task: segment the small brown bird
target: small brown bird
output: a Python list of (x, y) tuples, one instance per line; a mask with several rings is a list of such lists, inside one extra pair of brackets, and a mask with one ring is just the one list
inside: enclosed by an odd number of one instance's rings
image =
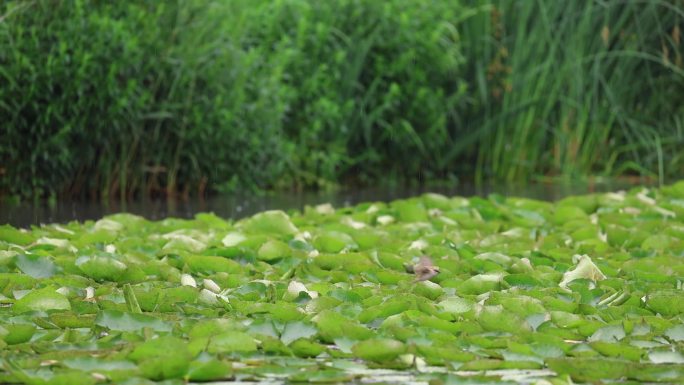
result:
[(429, 280), (434, 277), (440, 272), (439, 267), (435, 266), (430, 258), (426, 256), (422, 256), (417, 264), (412, 267), (413, 272), (416, 276), (415, 280), (416, 282)]

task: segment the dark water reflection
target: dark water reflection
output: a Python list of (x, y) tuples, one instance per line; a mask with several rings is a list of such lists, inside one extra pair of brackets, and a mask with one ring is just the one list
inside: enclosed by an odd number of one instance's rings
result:
[(237, 219), (265, 210), (273, 209), (292, 210), (301, 210), (306, 205), (314, 205), (322, 203), (331, 203), (336, 207), (343, 207), (370, 201), (387, 201), (414, 196), (427, 192), (436, 192), (451, 196), (485, 196), (493, 192), (508, 196), (517, 196), (548, 200), (556, 200), (569, 195), (608, 191), (629, 188), (630, 184), (623, 182), (605, 182), (599, 183), (545, 184), (509, 185), (488, 185), (480, 186), (459, 184), (451, 186), (411, 188), (379, 188), (299, 193), (285, 192), (262, 195), (251, 195), (241, 194), (212, 196), (208, 198), (193, 198), (186, 200), (144, 200), (129, 202), (117, 202), (59, 201), (51, 206), (46, 203), (34, 204), (29, 203), (13, 204), (0, 201), (0, 224), (9, 224), (20, 227), (50, 223), (61, 223), (78, 220), (98, 219), (105, 215), (120, 212), (128, 212), (139, 215), (151, 220), (158, 220), (168, 217), (191, 218), (198, 212), (213, 212), (222, 217)]

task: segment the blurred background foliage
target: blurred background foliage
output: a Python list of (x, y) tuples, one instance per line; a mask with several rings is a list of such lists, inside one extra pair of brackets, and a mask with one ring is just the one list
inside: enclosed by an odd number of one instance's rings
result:
[(684, 72), (682, 35), (684, 0), (564, 1), (532, 0), (332, 0), (177, 0), (173, 1), (7, 0), (0, 5), (0, 190), (3, 195), (108, 198), (147, 195), (203, 194), (210, 191), (322, 188), (436, 180), (521, 181), (549, 178), (570, 180), (591, 175), (608, 176), (637, 175), (660, 179), (684, 176)]

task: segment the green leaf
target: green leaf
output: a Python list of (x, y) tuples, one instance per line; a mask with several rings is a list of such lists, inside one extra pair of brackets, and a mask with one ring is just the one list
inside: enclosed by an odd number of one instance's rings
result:
[(338, 253), (345, 249), (350, 250), (357, 249), (358, 246), (352, 237), (348, 234), (336, 231), (332, 231), (330, 232), (326, 232), (317, 236), (313, 241), (314, 247), (320, 251), (326, 253)]
[(290, 322), (285, 325), (281, 334), (280, 338), (283, 343), (287, 345), (296, 340), (302, 338), (309, 338), (317, 333), (317, 329), (313, 325), (300, 321), (296, 321), (294, 322)]
[(257, 346), (256, 343), (252, 337), (242, 332), (234, 331), (232, 332), (226, 332), (212, 337), (207, 348), (208, 353), (222, 353), (245, 352), (253, 352), (257, 350)]
[(369, 338), (373, 336), (373, 332), (367, 328), (348, 319), (335, 312), (328, 310), (324, 310), (312, 319), (322, 337), (328, 341), (332, 341), (336, 338), (343, 337), (356, 340)]
[(353, 374), (347, 373), (345, 371), (333, 369), (315, 369), (317, 370), (299, 371), (289, 377), (289, 382), (294, 383), (321, 383), (326, 384), (347, 383), (357, 377)]
[(457, 297), (451, 297), (442, 301), (438, 304), (444, 311), (454, 316), (458, 316), (462, 314), (470, 311), (473, 307), (473, 303), (470, 301), (463, 298)]
[(128, 358), (138, 363), (150, 358), (154, 358), (162, 356), (179, 355), (187, 360), (191, 357), (187, 347), (187, 343), (183, 340), (179, 338), (171, 336), (163, 336), (157, 338), (151, 339), (135, 347), (135, 348), (128, 356)]
[(12, 308), (15, 314), (31, 311), (69, 310), (71, 309), (71, 305), (67, 297), (55, 291), (55, 289), (47, 287), (43, 289), (34, 290), (15, 302)]
[(444, 292), (443, 288), (439, 284), (429, 281), (422, 281), (417, 283), (414, 287), (413, 292), (418, 295), (425, 297), (431, 300), (434, 300), (441, 296)]
[(662, 290), (647, 295), (646, 304), (651, 310), (664, 316), (674, 316), (684, 314), (684, 291), (680, 290)]
[(188, 264), (188, 266), (193, 273), (209, 274), (218, 272), (231, 273), (238, 273), (243, 270), (243, 266), (239, 263), (233, 260), (222, 257), (213, 256), (190, 255), (183, 258), (184, 262)]
[(282, 211), (276, 210), (271, 211), (266, 211), (255, 215), (244, 222), (243, 226), (245, 230), (250, 233), (265, 234), (270, 234), (284, 236), (290, 236), (296, 234), (298, 231), (297, 227), (292, 223), (288, 215)]
[(9, 243), (24, 246), (29, 244), (33, 242), (34, 240), (33, 236), (30, 235), (30, 233), (23, 232), (8, 225), (0, 225), (0, 241), (8, 242)]
[(550, 358), (546, 360), (547, 366), (559, 374), (568, 374), (574, 381), (589, 382), (604, 379), (617, 379), (626, 376), (630, 370), (630, 366), (634, 364), (629, 361), (601, 358)]
[(67, 367), (87, 372), (99, 372), (132, 370), (136, 369), (136, 365), (130, 361), (120, 360), (106, 360), (96, 357), (77, 357), (73, 358), (65, 359), (62, 363)]
[(96, 379), (87, 372), (77, 371), (66, 371), (64, 372), (55, 373), (47, 382), (46, 385), (92, 385), (96, 383)]
[(127, 268), (126, 264), (110, 256), (82, 256), (77, 259), (75, 263), (81, 271), (89, 277), (99, 281), (117, 281), (123, 275)]
[(325, 347), (322, 345), (309, 340), (304, 338), (300, 338), (292, 342), (289, 346), (292, 350), (295, 355), (299, 357), (306, 358), (316, 357), (324, 351), (325, 351)]
[(664, 335), (668, 337), (669, 339), (673, 341), (678, 342), (684, 341), (684, 325), (680, 324), (672, 327), (668, 329), (664, 332)]
[(569, 206), (558, 206), (555, 211), (553, 215), (553, 223), (557, 225), (561, 225), (572, 220), (580, 219), (584, 220), (588, 217), (585, 211), (578, 207), (567, 205)]
[(614, 342), (622, 340), (626, 335), (625, 331), (622, 325), (610, 325), (597, 329), (588, 339), (588, 341), (597, 341)]
[(392, 202), (392, 207), (398, 212), (398, 216), (401, 222), (423, 222), (428, 220), (428, 216), (427, 211), (421, 202), (411, 200), (407, 200), (399, 201)]
[(499, 290), (501, 286), (501, 282), (503, 278), (503, 274), (495, 273), (493, 274), (479, 274), (469, 278), (457, 286), (457, 292), (460, 294), (480, 294), (495, 290)]
[(654, 363), (658, 364), (667, 363), (680, 364), (684, 364), (684, 354), (679, 352), (671, 351), (651, 351), (648, 355), (649, 360)]
[(169, 379), (183, 378), (188, 371), (190, 364), (187, 357), (183, 357), (182, 355), (165, 355), (167, 356), (150, 358), (142, 361), (138, 365), (140, 373), (145, 377), (152, 380), (157, 381)]
[(498, 305), (496, 306), (483, 306), (476, 314), (478, 323), (486, 330), (507, 332), (516, 335), (531, 331), (530, 325), (528, 324), (516, 314), (505, 310), (503, 306)]
[(613, 343), (600, 341), (590, 342), (590, 346), (595, 350), (607, 357), (622, 358), (638, 362), (645, 355), (645, 351), (639, 348), (622, 343)]
[(133, 313), (142, 313), (141, 309), (136, 296), (130, 284), (125, 284), (123, 289), (124, 295), (125, 300), (129, 311)]
[(287, 243), (275, 240), (269, 240), (262, 245), (259, 249), (257, 253), (258, 259), (265, 261), (272, 261), (288, 257), (291, 255), (291, 250)]
[(6, 343), (10, 345), (23, 343), (29, 341), (32, 337), (36, 331), (36, 326), (32, 324), (4, 324), (0, 326), (0, 327), (5, 329), (3, 332), (2, 338)]
[[(55, 325), (61, 328), (91, 328), (94, 324), (95, 314), (82, 314), (71, 312), (59, 312), (57, 313), (51, 313), (49, 316), (49, 320)], [(77, 308), (76, 304), (73, 308)]]
[(393, 360), (406, 351), (406, 346), (401, 342), (393, 339), (379, 338), (374, 338), (358, 342), (352, 346), (352, 351), (355, 357), (370, 361), (382, 362), (385, 361)]
[(157, 318), (142, 314), (129, 313), (116, 310), (103, 310), (98, 313), (95, 322), (98, 325), (112, 330), (129, 331), (138, 331), (144, 328), (149, 328), (155, 331), (162, 332), (166, 332), (171, 331), (171, 325)]
[(232, 372), (232, 367), (230, 363), (218, 360), (203, 352), (198, 358), (191, 362), (188, 372), (188, 377), (190, 381), (202, 382), (207, 381), (215, 381), (229, 378)]
[[(209, 337), (231, 331), (239, 331), (245, 328), (241, 323), (231, 319), (221, 318), (216, 319), (208, 319), (197, 322), (188, 333), (189, 337), (194, 338)], [(269, 321), (268, 325), (272, 325)]]
[(39, 255), (23, 254), (16, 255), (16, 266), (24, 273), (34, 278), (48, 278), (53, 276), (58, 270), (57, 266), (47, 257), (37, 256)]

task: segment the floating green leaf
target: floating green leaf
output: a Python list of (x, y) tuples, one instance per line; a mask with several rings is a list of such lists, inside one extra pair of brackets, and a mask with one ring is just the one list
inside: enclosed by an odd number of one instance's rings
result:
[(4, 330), (0, 335), (5, 342), (10, 345), (23, 343), (29, 341), (36, 331), (36, 327), (32, 324), (5, 324), (0, 327)]
[(366, 360), (379, 362), (393, 360), (406, 351), (405, 345), (399, 341), (391, 339), (383, 339), (377, 338), (375, 339), (370, 339), (356, 343), (352, 348), (353, 356)]
[(75, 263), (82, 272), (91, 278), (102, 281), (116, 281), (123, 275), (127, 268), (127, 265), (111, 256), (83, 256), (76, 259)]
[(96, 324), (103, 327), (114, 330), (129, 331), (138, 331), (144, 328), (149, 328), (156, 331), (170, 331), (171, 327), (169, 324), (157, 318), (148, 315), (131, 313), (115, 310), (104, 310), (99, 312), (95, 321)]
[(58, 270), (57, 266), (47, 257), (28, 254), (20, 254), (16, 256), (16, 264), (19, 269), (26, 274), (34, 278), (48, 278), (54, 275)]
[(207, 349), (209, 353), (222, 353), (245, 352), (251, 352), (256, 351), (257, 347), (256, 343), (252, 337), (245, 333), (236, 331), (227, 332), (211, 337), (209, 344)]
[(296, 234), (298, 231), (297, 227), (292, 223), (288, 215), (282, 211), (275, 210), (260, 213), (245, 221), (243, 225), (246, 231), (251, 233), (270, 234), (274, 234), (283, 236)]
[[(0, 382), (47, 384), (105, 379), (114, 384), (265, 380), (310, 382), (347, 381), (478, 383), (523, 383), (608, 382), (682, 383), (684, 329), (682, 242), (684, 238), (684, 200), (657, 189), (581, 196), (554, 203), (499, 196), (465, 198), (430, 195), (389, 203), (368, 203), (336, 209), (326, 206), (290, 213), (266, 212), (233, 224), (210, 214), (187, 220), (168, 218), (157, 222), (127, 215), (113, 216), (94, 222), (39, 226), (26, 231), (4, 229), (9, 241), (0, 239), (0, 307), (0, 346), (5, 372), (0, 372)], [(440, 269), (432, 279), (420, 282), (410, 270), (425, 255)]]
[(15, 314), (31, 311), (70, 310), (71, 309), (71, 305), (68, 299), (63, 294), (59, 293), (52, 288), (48, 287), (42, 289), (34, 290), (24, 296), (15, 302), (12, 308)]
[(0, 241), (8, 242), (8, 243), (25, 246), (31, 243), (34, 241), (34, 237), (29, 233), (21, 231), (12, 227), (8, 225), (0, 225)]

